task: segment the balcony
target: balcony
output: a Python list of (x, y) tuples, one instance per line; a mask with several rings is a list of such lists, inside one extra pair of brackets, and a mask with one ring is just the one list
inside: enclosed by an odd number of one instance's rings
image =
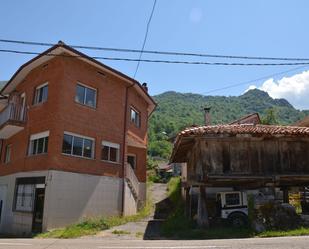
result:
[(0, 113), (0, 139), (7, 139), (24, 129), (24, 127), (26, 120), (26, 110), (25, 106), (12, 103), (9, 103)]

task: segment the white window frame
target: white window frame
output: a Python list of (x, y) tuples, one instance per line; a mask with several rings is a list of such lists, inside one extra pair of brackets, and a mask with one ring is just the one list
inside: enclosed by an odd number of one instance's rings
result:
[(12, 144), (8, 144), (7, 146), (6, 144), (5, 151), (5, 158), (4, 163), (7, 164), (11, 162), (12, 146)]
[[(13, 198), (15, 198), (15, 204), (14, 211), (21, 212), (33, 212), (34, 207), (35, 191), (35, 185), (33, 184), (19, 184), (17, 185), (16, 186), (16, 191), (15, 195), (17, 195)], [(18, 192), (19, 191), (19, 187), (21, 187), (22, 185), (24, 189), (26, 185), (27, 186), (31, 186), (32, 190), (32, 192), (30, 196), (21, 195), (21, 197)], [(28, 197), (30, 201), (28, 204), (30, 205), (28, 206), (24, 206), (23, 201)], [(21, 198), (21, 205), (19, 205), (20, 199), (18, 198)]]
[[(137, 157), (136, 154), (133, 154), (129, 153), (128, 152), (127, 157), (130, 156), (135, 158), (134, 161), (135, 163), (133, 167), (134, 171), (137, 167), (136, 168), (137, 164), (137, 159), (136, 161)], [(130, 163), (128, 161), (127, 159), (127, 163)]]
[[(130, 106), (130, 119), (131, 123), (133, 123), (136, 127), (140, 128), (141, 126), (141, 112), (137, 110), (137, 109), (132, 106)], [(134, 121), (132, 119), (132, 111), (134, 111), (139, 117), (138, 122), (139, 120), (138, 124)]]
[[(75, 97), (75, 102), (82, 105), (92, 108), (96, 108), (97, 104), (97, 89), (87, 85), (80, 82), (77, 82), (76, 89), (78, 85), (79, 85), (85, 88), (86, 89), (84, 98), (82, 103), (77, 101)], [(87, 88), (95, 91), (94, 106), (88, 105), (86, 103), (86, 96)]]
[[(95, 149), (95, 138), (90, 137), (74, 133), (65, 131), (63, 132), (65, 133), (63, 134), (72, 136), (72, 141), (71, 152), (70, 154), (62, 152), (63, 156), (64, 155), (75, 157), (86, 159), (94, 160), (95, 159), (94, 155)], [(73, 154), (74, 137), (82, 138), (83, 139), (87, 139), (92, 141), (91, 156), (92, 157), (87, 157), (83, 156), (84, 150), (84, 140), (83, 143), (82, 152), (82, 156), (77, 155)]]
[[(43, 154), (47, 154), (47, 152), (33, 154), (31, 153), (32, 149), (32, 141), (37, 140), (41, 138), (45, 138), (48, 137), (49, 139), (49, 134), (50, 134), (49, 130), (47, 131), (46, 131), (34, 134), (31, 135), (29, 141), (28, 155), (31, 156), (39, 155)], [(43, 146), (43, 151), (45, 151), (45, 142)]]
[(114, 143), (107, 141), (103, 140), (101, 144), (102, 146), (101, 150), (105, 146), (117, 149), (117, 153), (116, 157), (117, 157), (116, 161), (111, 161), (110, 158), (110, 151), (109, 149), (108, 160), (103, 160), (102, 157), (102, 150), (101, 153), (101, 160), (107, 162), (118, 164), (120, 163), (120, 144)]
[(38, 94), (37, 96), (38, 90), (39, 90), (44, 87), (47, 86), (48, 86), (48, 82), (46, 82), (36, 87), (34, 97), (34, 102), (33, 104), (35, 105), (46, 102), (48, 98), (48, 97), (47, 95), (47, 99), (40, 102), (38, 102)]

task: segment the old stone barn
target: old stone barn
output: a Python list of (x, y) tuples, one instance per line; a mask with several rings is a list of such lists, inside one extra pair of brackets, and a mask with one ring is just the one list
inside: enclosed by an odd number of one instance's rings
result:
[(184, 171), (183, 181), (183, 185), (186, 195), (187, 209), (190, 209), (190, 191), (195, 187), (199, 188), (198, 206), (199, 206), (198, 218), (200, 221), (206, 217), (203, 213), (203, 207), (207, 205), (206, 201), (207, 197), (207, 189), (222, 189), (227, 188), (231, 190), (243, 190), (265, 188), (280, 189), (283, 193), (283, 200), (287, 202), (288, 191), (296, 187), (303, 187), (309, 185), (309, 127), (278, 126), (246, 124), (236, 124), (234, 125), (221, 125), (194, 127), (188, 128), (178, 134), (175, 141), (171, 158), (171, 162), (176, 163), (181, 163), (185, 162), (187, 165)]

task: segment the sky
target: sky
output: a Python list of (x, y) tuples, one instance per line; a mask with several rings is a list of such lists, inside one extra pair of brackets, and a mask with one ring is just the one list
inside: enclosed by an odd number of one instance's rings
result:
[[(158, 0), (150, 25), (145, 49), (150, 50), (229, 55), (276, 57), (290, 57), (309, 58), (309, 34), (308, 30), (309, 16), (309, 0), (257, 0), (253, 1), (241, 0), (189, 0)], [(147, 23), (153, 4), (153, 0), (87, 0), (56, 0), (34, 1), (2, 0), (0, 8), (0, 39), (5, 39), (57, 43), (60, 39), (69, 45), (81, 45), (119, 48), (142, 49)], [(150, 94), (155, 95), (166, 91), (189, 92), (207, 95), (242, 95), (247, 89), (258, 88), (267, 91), (273, 98), (285, 98), (299, 109), (309, 109), (309, 66), (223, 66), (166, 64), (141, 62), (136, 78), (139, 82), (148, 82)], [(21, 65), (31, 59), (34, 55), (27, 55), (0, 53), (0, 80), (8, 80)], [(260, 62), (258, 61), (234, 60), (142, 54), (142, 59), (197, 61), (218, 62)], [(131, 62), (100, 60), (104, 63), (132, 77), (136, 68), (137, 62)], [(139, 54), (87, 50), (80, 50), (90, 56), (138, 58)], [(0, 49), (13, 49), (27, 51), (43, 52), (48, 47), (42, 47), (0, 43)]]

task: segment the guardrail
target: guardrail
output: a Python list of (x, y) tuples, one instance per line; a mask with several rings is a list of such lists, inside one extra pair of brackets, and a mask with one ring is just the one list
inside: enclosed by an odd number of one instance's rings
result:
[(26, 118), (26, 109), (24, 106), (11, 103), (10, 102), (0, 113), (0, 126), (1, 126), (7, 122), (10, 121), (25, 122)]

